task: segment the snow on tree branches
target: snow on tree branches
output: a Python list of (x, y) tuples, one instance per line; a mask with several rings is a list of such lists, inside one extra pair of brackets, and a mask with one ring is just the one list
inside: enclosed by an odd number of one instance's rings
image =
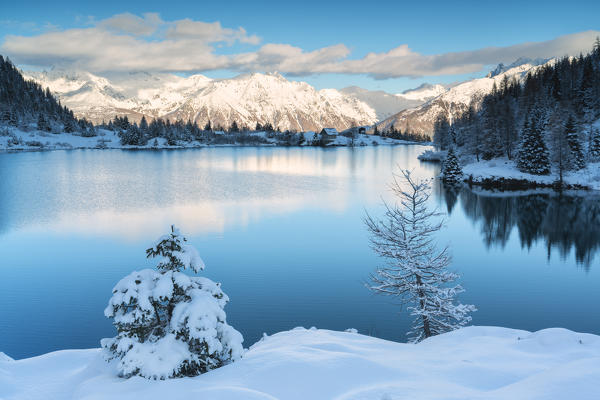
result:
[(548, 175), (550, 172), (550, 164), (549, 153), (543, 138), (543, 126), (541, 119), (538, 115), (534, 115), (531, 119), (526, 119), (521, 135), (521, 144), (517, 159), (517, 166), (520, 171), (540, 175)]
[(443, 227), (443, 221), (436, 219), (441, 215), (435, 210), (429, 210), (427, 204), (431, 191), (430, 180), (415, 182), (411, 176), (410, 171), (403, 170), (400, 177), (395, 177), (391, 188), (399, 198), (399, 203), (392, 205), (384, 203), (386, 211), (382, 219), (375, 219), (367, 214), (365, 222), (371, 235), (370, 239), (372, 247), (377, 254), (387, 260), (387, 265), (378, 268), (371, 278), (371, 282), (368, 287), (374, 292), (391, 296), (400, 300), (414, 318), (412, 329), (408, 333), (410, 341), (418, 342), (426, 338), (459, 328), (469, 323), (471, 318), (468, 314), (477, 309), (472, 305), (455, 304), (455, 297), (464, 290), (460, 285), (452, 284), (459, 276), (447, 269), (451, 262), (447, 246), (440, 251), (436, 247), (434, 235)]
[(462, 181), (463, 174), (460, 165), (459, 161), (455, 153), (453, 146), (450, 146), (446, 157), (443, 163), (442, 168), (442, 179), (445, 183), (452, 184), (456, 184)]
[(117, 331), (117, 337), (101, 340), (107, 360), (118, 359), (117, 368), (121, 377), (141, 376), (150, 379), (162, 379), (187, 376), (195, 376), (239, 359), (243, 352), (242, 335), (227, 323), (224, 309), (229, 297), (220, 289), (220, 284), (203, 277), (192, 277), (180, 272), (187, 269), (197, 273), (205, 267), (195, 248), (187, 244), (186, 240), (173, 225), (170, 233), (161, 237), (154, 246), (146, 251), (148, 257), (158, 257), (157, 271), (150, 269), (135, 271), (117, 283), (105, 312), (106, 317), (112, 318)]

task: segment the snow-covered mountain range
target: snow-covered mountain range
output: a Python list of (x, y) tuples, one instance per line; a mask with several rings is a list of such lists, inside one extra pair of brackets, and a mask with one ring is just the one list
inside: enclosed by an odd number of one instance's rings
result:
[(234, 121), (240, 126), (254, 127), (257, 122), (262, 124), (269, 123), (283, 130), (317, 130), (323, 127), (333, 127), (341, 130), (354, 126), (371, 125), (397, 111), (420, 104), (419, 100), (408, 101), (383, 92), (371, 92), (357, 88), (340, 90), (330, 89), (317, 90), (305, 82), (290, 81), (279, 74), (244, 74), (231, 79), (211, 79), (201, 75), (185, 77), (167, 74), (132, 73), (125, 76), (103, 77), (87, 72), (79, 72), (53, 70), (49, 72), (24, 72), (25, 77), (36, 81), (56, 94), (63, 104), (72, 109), (78, 117), (84, 117), (94, 122), (108, 121), (116, 115), (125, 115), (134, 120), (158, 117), (173, 119), (194, 120), (202, 127), (209, 119), (213, 126), (229, 127)]
[(507, 66), (500, 64), (485, 77), (464, 82), (447, 89), (442, 86), (437, 89), (439, 94), (423, 104), (413, 108), (403, 110), (378, 123), (377, 128), (381, 131), (389, 130), (392, 125), (397, 129), (418, 133), (432, 134), (434, 122), (440, 114), (445, 113), (450, 120), (455, 116), (462, 114), (472, 104), (477, 108), (485, 95), (491, 91), (494, 84), (498, 85), (505, 77), (522, 79), (532, 70), (548, 63), (553, 63), (555, 60), (537, 60), (521, 59)]
[(96, 123), (111, 120), (116, 115), (126, 115), (134, 121), (142, 117), (192, 120), (203, 126), (210, 120), (213, 127), (229, 127), (234, 121), (240, 126), (254, 127), (257, 122), (261, 124), (269, 123), (282, 130), (305, 131), (331, 127), (341, 130), (354, 126), (376, 125), (380, 131), (388, 130), (392, 124), (403, 131), (431, 134), (435, 120), (441, 112), (450, 118), (467, 110), (471, 102), (477, 107), (484, 95), (490, 92), (495, 81), (497, 85), (505, 76), (523, 78), (531, 69), (552, 61), (520, 59), (509, 65), (500, 64), (485, 77), (464, 82), (451, 87), (427, 84), (394, 95), (383, 91), (371, 91), (355, 86), (340, 89), (316, 89), (307, 83), (288, 80), (278, 73), (262, 73), (245, 74), (229, 79), (211, 79), (203, 75), (181, 76), (170, 74), (152, 74), (140, 72), (125, 75), (101, 77), (92, 73), (54, 70), (47, 72), (24, 72), (25, 77), (36, 81), (56, 94), (63, 104), (72, 109), (78, 117), (84, 117)]
[(372, 125), (402, 110), (418, 106), (445, 90), (441, 85), (424, 85), (397, 95), (379, 91), (371, 91), (354, 86), (339, 90), (333, 89), (317, 90), (306, 82), (289, 81), (278, 73), (264, 74), (257, 73), (241, 75), (230, 79), (211, 79), (202, 75), (183, 77), (171, 74), (152, 74), (140, 72), (123, 75), (102, 77), (88, 72), (52, 70), (41, 72), (23, 71), (25, 77), (36, 81), (56, 94), (63, 104), (71, 108), (78, 117), (84, 117), (96, 123), (112, 119), (115, 115), (126, 116), (135, 121), (144, 116), (150, 119), (157, 117), (188, 120), (194, 120), (202, 127), (209, 119), (213, 126), (229, 127), (234, 121), (240, 126), (254, 127), (258, 121), (262, 124), (269, 123), (283, 130), (318, 130), (324, 127), (333, 127), (342, 130), (354, 126)]

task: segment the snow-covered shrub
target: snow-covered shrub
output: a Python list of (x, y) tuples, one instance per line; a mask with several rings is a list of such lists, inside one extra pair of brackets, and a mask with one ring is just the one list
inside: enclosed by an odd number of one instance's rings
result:
[(133, 272), (117, 283), (105, 312), (106, 317), (112, 318), (118, 333), (116, 337), (101, 340), (107, 360), (116, 359), (119, 373), (123, 378), (137, 375), (150, 379), (162, 379), (187, 376), (195, 376), (237, 360), (242, 356), (242, 334), (227, 324), (224, 308), (228, 301), (227, 295), (221, 290), (220, 285), (206, 278), (188, 276), (180, 271), (188, 269), (195, 273), (204, 269), (204, 264), (194, 247), (186, 244), (186, 240), (175, 227), (171, 227), (171, 232), (159, 238), (155, 245), (146, 251), (148, 257), (158, 258), (157, 270), (147, 269)]

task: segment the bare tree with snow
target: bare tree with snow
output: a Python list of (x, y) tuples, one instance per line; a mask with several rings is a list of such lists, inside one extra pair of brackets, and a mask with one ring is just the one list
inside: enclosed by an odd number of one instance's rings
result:
[(400, 201), (393, 204), (384, 203), (385, 211), (384, 215), (377, 219), (367, 214), (364, 220), (371, 235), (370, 239), (372, 247), (377, 254), (386, 259), (386, 265), (378, 268), (372, 276), (368, 287), (375, 292), (399, 299), (402, 306), (407, 306), (407, 310), (414, 318), (412, 329), (408, 333), (410, 341), (415, 343), (432, 336), (460, 328), (470, 322), (471, 318), (468, 314), (477, 309), (472, 305), (455, 304), (455, 297), (464, 290), (460, 285), (452, 283), (458, 278), (457, 274), (448, 270), (451, 260), (447, 246), (440, 250), (436, 246), (435, 235), (443, 226), (442, 214), (428, 208), (428, 200), (431, 194), (431, 180), (426, 180), (415, 182), (409, 170), (402, 170), (399, 176), (395, 175), (391, 188)]

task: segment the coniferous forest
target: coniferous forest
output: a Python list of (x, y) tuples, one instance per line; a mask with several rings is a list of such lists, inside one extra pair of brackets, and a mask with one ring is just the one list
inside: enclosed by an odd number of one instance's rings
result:
[(563, 172), (583, 169), (588, 162), (600, 161), (600, 130), (592, 124), (600, 118), (600, 38), (595, 41), (592, 52), (576, 57), (565, 57), (536, 68), (521, 80), (505, 78), (486, 95), (478, 108), (473, 104), (464, 114), (454, 117), (452, 122), (445, 116), (439, 117), (435, 124), (434, 142), (442, 151), (454, 146), (462, 155), (478, 161), (502, 157), (515, 161), (520, 171), (544, 176), (553, 171), (562, 179)]
[(38, 84), (32, 81), (25, 80), (19, 71), (8, 58), (0, 56), (0, 121), (13, 126), (20, 126), (35, 123), (40, 131), (44, 131), (56, 133), (67, 132), (67, 133), (80, 132), (83, 136), (94, 135), (94, 126), (84, 119), (77, 119), (71, 110), (59, 103), (48, 89), (44, 89)]

